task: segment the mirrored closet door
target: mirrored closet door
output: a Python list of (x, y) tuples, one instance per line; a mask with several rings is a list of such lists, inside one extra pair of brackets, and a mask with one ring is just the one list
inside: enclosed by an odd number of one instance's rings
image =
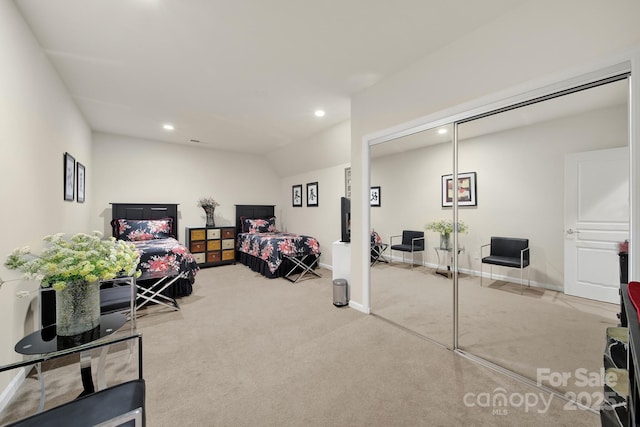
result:
[[(567, 396), (588, 395), (602, 391), (601, 381), (586, 381), (589, 376), (598, 378), (602, 367), (606, 328), (618, 324), (619, 298), (606, 292), (596, 295), (591, 288), (619, 285), (617, 243), (629, 234), (629, 213), (628, 80), (624, 79), (458, 124), (458, 172), (474, 174), (477, 205), (459, 207), (458, 216), (468, 229), (459, 236), (460, 246), (458, 288), (458, 346), (465, 352)], [(493, 236), (528, 240), (530, 264), (525, 270), (480, 263), (489, 254)], [(606, 232), (598, 228), (605, 219), (612, 222)], [(564, 374), (566, 381), (554, 381)], [(587, 406), (597, 403), (584, 401)], [(481, 285), (480, 270), (484, 273)]]
[(371, 297), (372, 313), (398, 326), (452, 349), (453, 337), (453, 303), (452, 252), (441, 248), (440, 233), (427, 228), (429, 224), (450, 222), (452, 217), (452, 207), (442, 205), (442, 179), (452, 173), (452, 125), (425, 130), (370, 147), (370, 174), (371, 192), (370, 209), (372, 234)]

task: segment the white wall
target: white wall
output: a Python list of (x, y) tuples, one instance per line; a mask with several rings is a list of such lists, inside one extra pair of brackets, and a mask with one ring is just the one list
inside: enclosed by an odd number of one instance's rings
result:
[(361, 179), (363, 164), (369, 160), (363, 154), (361, 140), (366, 135), (425, 116), (471, 103), (481, 97), (507, 91), (513, 87), (570, 72), (579, 67), (599, 62), (605, 57), (637, 46), (640, 41), (640, 28), (635, 17), (640, 16), (640, 3), (632, 0), (620, 0), (614, 4), (593, 0), (584, 1), (572, 0), (560, 2), (542, 0), (524, 4), (482, 27), (473, 33), (428, 56), (405, 70), (380, 82), (352, 99), (352, 171), (354, 178), (352, 208), (352, 300), (357, 303), (364, 301), (363, 288), (363, 261), (366, 249), (362, 246), (363, 232), (353, 221), (364, 218), (365, 195)]
[(92, 226), (110, 236), (111, 202), (179, 203), (179, 240), (185, 241), (184, 227), (189, 226), (203, 226), (206, 221), (204, 210), (196, 205), (199, 198), (212, 197), (221, 204), (215, 212), (216, 226), (235, 225), (235, 204), (278, 204), (280, 197), (280, 180), (270, 166), (260, 157), (182, 145), (172, 144), (95, 132), (93, 149), (94, 169), (87, 169), (87, 176), (93, 176), (93, 187), (87, 195), (92, 207)]
[(266, 157), (279, 176), (285, 177), (303, 174), (308, 171), (319, 170), (350, 162), (350, 155), (351, 121), (347, 120), (325, 131), (311, 137), (306, 140), (293, 143), (267, 154)]
[[(20, 277), (17, 272), (7, 270), (3, 265), (6, 255), (15, 248), (28, 245), (35, 249), (41, 247), (42, 236), (58, 232), (73, 233), (86, 230), (89, 224), (89, 205), (63, 201), (63, 153), (68, 152), (91, 169), (91, 135), (89, 129), (68, 93), (12, 2), (4, 1), (0, 3), (0, 67), (2, 71), (0, 81), (0, 161), (0, 199), (3, 203), (0, 215), (3, 231), (0, 241), (0, 276), (5, 280)], [(30, 298), (17, 299), (16, 291), (37, 289), (37, 283), (22, 281), (4, 283), (0, 289), (0, 364), (20, 359), (13, 350), (15, 343), (29, 331), (24, 329)], [(12, 373), (6, 373), (0, 379), (0, 390), (4, 389)]]
[[(280, 189), (281, 205), (277, 208), (278, 224), (283, 231), (312, 236), (319, 240), (322, 254), (320, 258), (320, 264), (330, 269), (332, 261), (332, 243), (340, 239), (341, 235), (340, 210), (340, 198), (345, 195), (345, 168), (349, 167), (349, 163), (340, 165), (316, 170), (292, 176), (288, 176), (282, 179)], [(306, 184), (318, 181), (319, 191), (318, 207), (307, 207), (306, 200)], [(303, 207), (292, 207), (292, 185), (303, 185)]]
[[(479, 257), (480, 246), (489, 242), (492, 235), (529, 238), (531, 249), (531, 280), (541, 287), (563, 290), (564, 198), (563, 187), (565, 154), (624, 146), (628, 138), (627, 113), (626, 105), (590, 112), (464, 140), (459, 143), (459, 167), (461, 172), (477, 172), (478, 206), (460, 208), (459, 217), (469, 228), (469, 232), (460, 235), (460, 246), (465, 248), (458, 259), (461, 270), (480, 271)], [(371, 209), (371, 224), (387, 243), (390, 235), (400, 234), (403, 228), (425, 231), (426, 242), (425, 263), (437, 265), (436, 253), (432, 248), (439, 245), (439, 234), (424, 229), (428, 222), (452, 218), (451, 208), (441, 208), (441, 175), (451, 174), (451, 143), (446, 143), (375, 159), (371, 163), (371, 183), (382, 187), (382, 207)], [(519, 279), (519, 273), (509, 268), (498, 273)], [(460, 128), (460, 137), (464, 136), (464, 123)]]

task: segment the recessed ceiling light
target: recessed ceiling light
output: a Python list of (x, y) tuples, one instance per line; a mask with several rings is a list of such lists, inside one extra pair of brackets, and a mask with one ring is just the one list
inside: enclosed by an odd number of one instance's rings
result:
[(323, 110), (316, 110), (314, 113), (316, 117), (321, 117), (325, 116), (325, 111)]
[(442, 135), (442, 134), (446, 134), (447, 133), (447, 129), (440, 129), (439, 128), (438, 133)]
[(163, 128), (166, 130), (170, 131), (174, 130), (174, 126), (170, 124), (165, 124), (164, 123)]

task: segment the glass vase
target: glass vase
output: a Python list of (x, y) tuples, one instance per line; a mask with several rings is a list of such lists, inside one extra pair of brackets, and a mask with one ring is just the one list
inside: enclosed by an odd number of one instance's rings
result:
[(91, 330), (99, 326), (100, 322), (100, 296), (99, 283), (75, 282), (68, 283), (64, 289), (56, 292), (56, 332), (58, 336), (74, 336)]
[(215, 211), (215, 207), (211, 206), (203, 206), (204, 211), (205, 209), (206, 217), (206, 227), (215, 227), (214, 215)]
[(449, 233), (445, 233), (440, 235), (440, 248), (443, 249), (450, 249), (451, 247), (450, 239), (450, 235)]

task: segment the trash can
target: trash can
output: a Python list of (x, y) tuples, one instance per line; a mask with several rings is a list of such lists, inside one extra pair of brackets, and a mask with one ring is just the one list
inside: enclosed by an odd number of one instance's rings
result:
[(333, 304), (337, 307), (342, 307), (348, 305), (348, 285), (346, 279), (334, 279), (333, 282)]

